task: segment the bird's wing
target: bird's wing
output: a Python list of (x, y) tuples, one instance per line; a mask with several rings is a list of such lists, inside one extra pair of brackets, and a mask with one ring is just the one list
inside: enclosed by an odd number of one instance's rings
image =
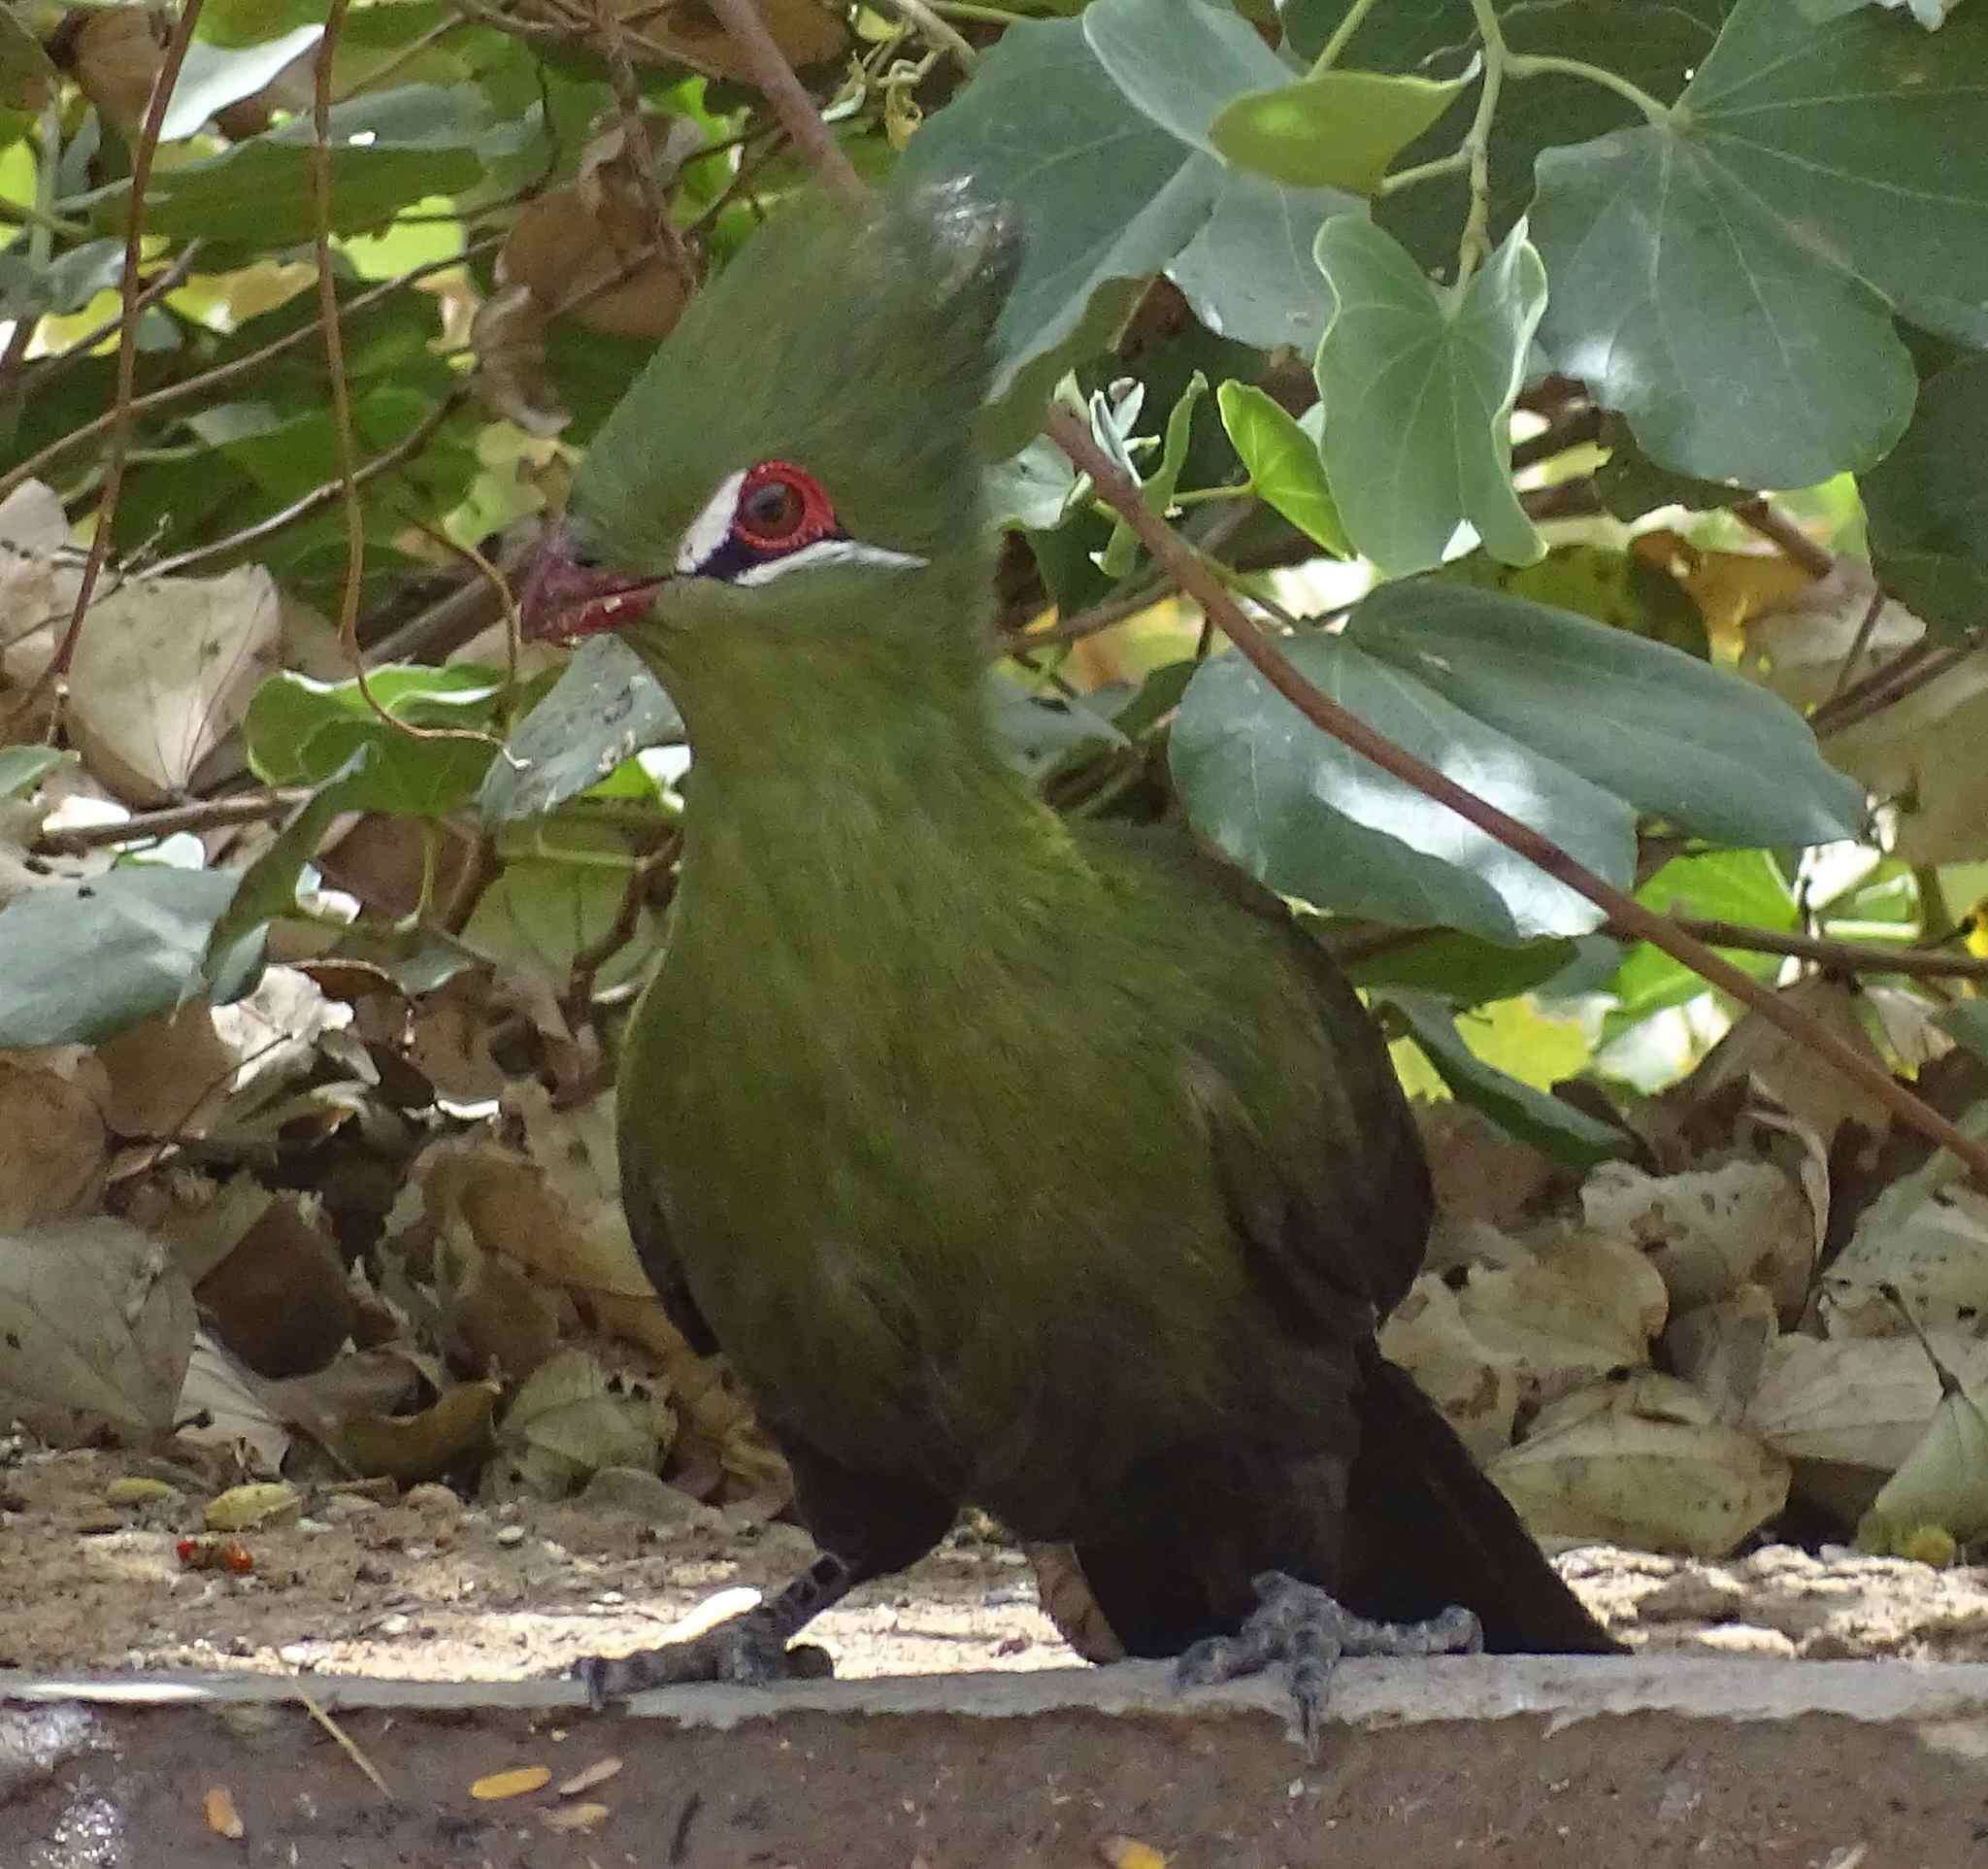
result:
[(643, 1143), (633, 1119), (646, 1103), (640, 1095), (628, 1095), (625, 1080), (617, 1100), (616, 1122), (621, 1198), (631, 1236), (639, 1257), (669, 1318), (699, 1355), (712, 1355), (718, 1348), (716, 1339), (695, 1302), (674, 1248), (652, 1153)]
[[(1433, 1194), (1420, 1137), (1378, 1029), (1344, 975), (1273, 892), (1172, 832), (1124, 832), (1113, 839), (1184, 882), (1200, 911), (1185, 918), (1205, 930), (1211, 896), (1279, 931), (1295, 997), (1309, 1016), (1309, 1030), (1266, 1030), (1249, 1034), (1250, 1058), (1204, 1051), (1183, 1064), (1190, 1093), (1202, 1109), (1223, 1195), (1255, 1274), (1292, 1323), (1343, 1335), (1349, 1307), (1383, 1316), (1406, 1294), (1422, 1265), (1433, 1211)], [(1299, 1057), (1303, 1046), (1316, 1046), (1316, 1056), (1299, 1065), (1319, 1084), (1319, 1094), (1264, 1127), (1261, 1098), (1246, 1094), (1251, 1080), (1261, 1083), (1264, 1056)]]

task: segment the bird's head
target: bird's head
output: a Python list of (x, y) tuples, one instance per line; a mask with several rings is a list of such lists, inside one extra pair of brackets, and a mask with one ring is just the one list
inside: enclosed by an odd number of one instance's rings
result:
[(973, 434), (992, 371), (992, 331), (1019, 262), (1014, 218), (956, 183), (927, 187), (851, 216), (818, 195), (794, 206), (760, 233), (701, 295), (599, 431), (576, 481), (568, 520), (541, 551), (524, 593), (526, 633), (546, 638), (619, 632), (678, 689), (735, 670), (741, 654), (892, 652), (895, 632), (932, 631), (938, 604), (957, 616), (961, 641), (972, 641), (986, 602), (990, 551)]

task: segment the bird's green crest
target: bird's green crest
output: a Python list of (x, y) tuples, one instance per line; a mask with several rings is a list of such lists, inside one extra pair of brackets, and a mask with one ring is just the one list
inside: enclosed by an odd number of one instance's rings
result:
[(666, 574), (687, 526), (725, 477), (768, 459), (798, 462), (827, 489), (847, 535), (880, 548), (934, 559), (982, 529), (972, 432), (992, 372), (991, 333), (1018, 265), (1019, 242), (1011, 214), (978, 200), (957, 181), (885, 198), (858, 216), (814, 193), (788, 207), (705, 289), (600, 430), (577, 480), (572, 507), (586, 545), (629, 573)]

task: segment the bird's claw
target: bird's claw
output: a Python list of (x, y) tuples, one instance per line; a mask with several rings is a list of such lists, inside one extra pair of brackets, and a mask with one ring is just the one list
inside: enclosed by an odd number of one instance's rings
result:
[(1314, 1758), (1334, 1669), (1342, 1655), (1422, 1656), (1481, 1652), (1484, 1640), (1476, 1616), (1454, 1606), (1420, 1623), (1372, 1621), (1348, 1612), (1325, 1590), (1277, 1572), (1264, 1572), (1251, 1580), (1260, 1601), (1235, 1637), (1210, 1637), (1182, 1652), (1175, 1666), (1175, 1683), (1181, 1687), (1211, 1684), (1262, 1672), (1280, 1660), (1286, 1666), (1300, 1741), (1309, 1758)]
[(688, 1639), (617, 1656), (590, 1655), (575, 1665), (574, 1676), (585, 1685), (591, 1707), (599, 1712), (609, 1700), (663, 1686), (715, 1683), (766, 1687), (781, 1681), (826, 1678), (834, 1673), (828, 1652), (809, 1643), (787, 1647), (778, 1630), (763, 1617), (748, 1611)]

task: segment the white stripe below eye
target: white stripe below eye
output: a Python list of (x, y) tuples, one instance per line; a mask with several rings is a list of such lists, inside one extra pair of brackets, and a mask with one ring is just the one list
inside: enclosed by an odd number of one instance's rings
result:
[(730, 581), (740, 585), (763, 585), (804, 567), (836, 564), (859, 564), (884, 568), (922, 568), (930, 562), (921, 557), (844, 539), (824, 539), (786, 555), (748, 566)]
[(685, 530), (675, 562), (677, 575), (695, 575), (725, 542), (734, 521), (739, 495), (746, 476), (743, 469), (732, 474), (719, 483), (711, 498)]

